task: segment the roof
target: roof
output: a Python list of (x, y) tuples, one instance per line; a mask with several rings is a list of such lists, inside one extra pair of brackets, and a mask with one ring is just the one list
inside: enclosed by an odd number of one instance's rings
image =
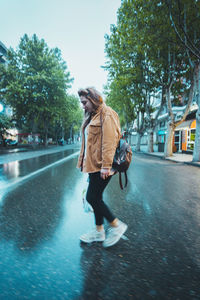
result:
[(166, 113), (164, 114), (159, 116), (158, 119), (158, 120), (165, 119), (168, 117), (168, 113)]
[(194, 120), (193, 118), (192, 120), (188, 120), (183, 122), (177, 126), (175, 130), (187, 129), (190, 128), (191, 125)]

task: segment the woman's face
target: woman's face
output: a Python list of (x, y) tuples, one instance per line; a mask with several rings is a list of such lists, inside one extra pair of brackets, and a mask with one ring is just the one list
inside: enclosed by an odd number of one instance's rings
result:
[(83, 109), (86, 111), (84, 112), (92, 113), (94, 111), (94, 107), (91, 101), (84, 96), (80, 96), (81, 102), (83, 106)]

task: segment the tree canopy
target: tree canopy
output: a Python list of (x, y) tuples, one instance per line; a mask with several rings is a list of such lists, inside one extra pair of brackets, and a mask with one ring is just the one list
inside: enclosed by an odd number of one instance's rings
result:
[[(117, 13), (117, 24), (111, 26), (111, 34), (105, 36), (105, 50), (107, 57), (107, 61), (105, 67), (109, 73), (108, 84), (109, 90), (107, 90), (107, 94), (115, 95), (118, 90), (115, 88), (120, 87), (121, 92), (117, 94), (122, 96), (120, 101), (116, 100), (120, 114), (130, 109), (130, 103), (133, 110), (132, 117), (137, 116), (137, 131), (141, 133), (150, 128), (154, 128), (156, 123), (152, 100), (152, 96), (161, 91), (162, 95), (160, 104), (169, 103), (167, 105), (170, 118), (173, 117), (171, 110), (172, 105), (184, 105), (185, 103), (179, 99), (187, 100), (186, 94), (189, 95), (189, 89), (193, 87), (193, 73), (187, 52), (174, 28), (175, 27), (170, 16), (174, 14), (173, 18), (178, 22), (177, 11), (181, 9), (181, 17), (183, 17), (185, 6), (189, 18), (187, 26), (195, 19), (195, 26), (199, 25), (199, 19), (197, 22), (197, 14), (193, 12), (200, 1), (192, 0), (193, 4), (189, 4), (189, 0), (170, 1), (170, 0), (163, 1), (157, 0), (153, 1), (139, 0), (122, 0), (121, 5)], [(184, 20), (182, 20), (182, 25), (184, 28)], [(185, 36), (181, 33), (183, 40)]]
[[(70, 88), (73, 81), (68, 70), (66, 63), (62, 58), (61, 52), (58, 48), (50, 49), (43, 39), (39, 40), (35, 33), (30, 39), (26, 33), (22, 38), (16, 51), (11, 48), (8, 52), (8, 63), (2, 72), (1, 88), (3, 96), (7, 104), (11, 106), (13, 110), (13, 115), (19, 128), (26, 128), (33, 133), (40, 132), (46, 140), (53, 124), (57, 124), (62, 118), (70, 127), (70, 122), (74, 122), (71, 116), (78, 112), (77, 100), (72, 99), (68, 94), (68, 89)], [(70, 100), (74, 102), (73, 104), (69, 104)], [(76, 108), (73, 107), (76, 102)], [(78, 117), (81, 118), (79, 113)]]

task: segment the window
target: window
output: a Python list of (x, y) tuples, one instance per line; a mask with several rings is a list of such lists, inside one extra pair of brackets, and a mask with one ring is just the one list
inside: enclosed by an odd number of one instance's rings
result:
[(193, 152), (194, 148), (195, 138), (196, 129), (190, 129), (192, 130), (188, 130), (188, 137), (187, 150), (192, 150)]
[(158, 143), (165, 143), (165, 135), (158, 135)]
[(163, 122), (160, 122), (160, 128), (166, 127), (165, 126), (165, 121), (161, 121)]
[(174, 143), (176, 147), (177, 152), (178, 151), (181, 150), (181, 142), (180, 144), (181, 140), (181, 131), (175, 131), (174, 138), (175, 136), (174, 141)]

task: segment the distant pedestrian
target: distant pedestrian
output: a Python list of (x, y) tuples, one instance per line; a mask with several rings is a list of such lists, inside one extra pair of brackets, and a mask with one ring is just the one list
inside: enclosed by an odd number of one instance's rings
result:
[[(113, 157), (121, 135), (120, 132), (120, 124), (118, 114), (104, 103), (101, 94), (93, 88), (88, 88), (84, 89), (80, 89), (78, 93), (85, 112), (85, 118), (82, 127), (82, 144), (77, 166), (81, 169), (81, 171), (89, 174), (89, 183), (86, 198), (93, 208), (94, 212), (96, 227), (93, 231), (82, 235), (80, 238), (81, 242), (90, 243), (95, 241), (102, 242), (104, 247), (108, 247), (116, 244), (127, 229), (127, 225), (115, 217), (103, 200), (103, 192), (110, 180), (112, 176), (115, 172), (112, 168)], [(104, 218), (109, 222), (110, 226), (107, 233), (105, 235), (104, 224)]]

